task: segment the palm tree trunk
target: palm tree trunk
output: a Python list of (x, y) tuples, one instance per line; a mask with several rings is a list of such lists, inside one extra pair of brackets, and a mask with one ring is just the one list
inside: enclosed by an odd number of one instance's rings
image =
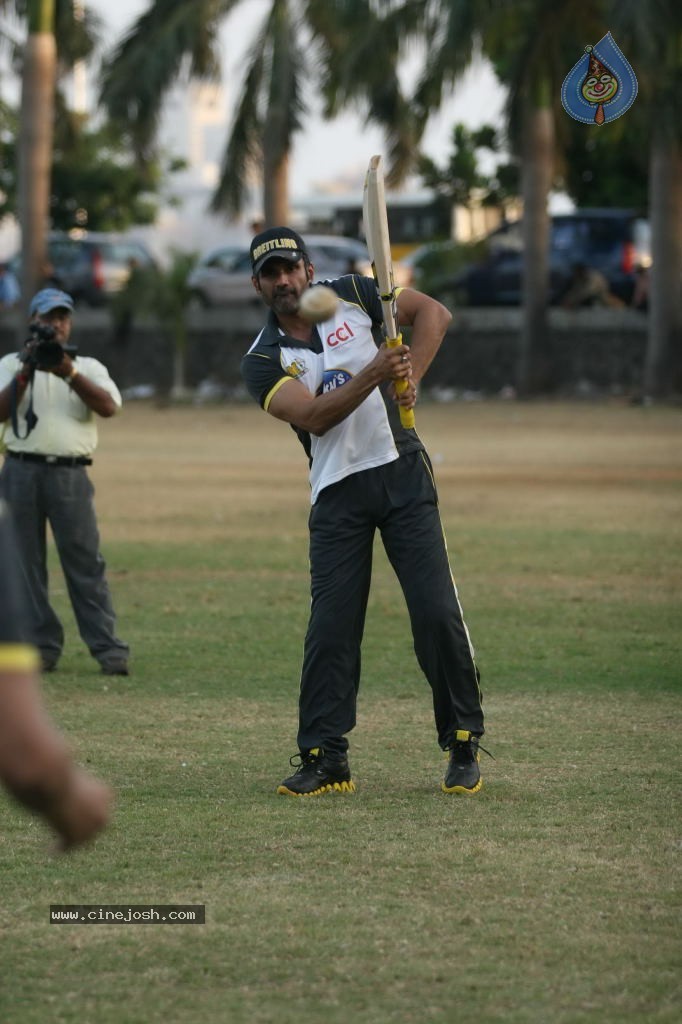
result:
[(653, 265), (650, 284), (648, 337), (643, 376), (643, 393), (645, 397), (661, 397), (675, 385), (675, 375), (681, 370), (679, 365), (672, 365), (676, 347), (675, 341), (680, 339), (682, 324), (682, 305), (680, 293), (682, 278), (682, 151), (678, 145), (665, 139), (659, 132), (653, 139), (650, 164), (650, 209)]
[(171, 399), (178, 401), (185, 399), (188, 395), (188, 391), (186, 381), (186, 366), (187, 334), (184, 324), (176, 324), (174, 334), (175, 342), (173, 356), (173, 379), (171, 391)]
[(288, 201), (289, 187), (289, 153), (280, 154), (268, 153), (267, 142), (264, 147), (264, 171), (263, 194), (265, 223), (268, 227), (287, 224), (289, 219), (289, 205)]
[(21, 115), (18, 162), (19, 190), (19, 218), (22, 235), (22, 298), (25, 303), (29, 301), (39, 279), (46, 256), (46, 241), (49, 224), (49, 202), (51, 179), (56, 63), (56, 47), (54, 33), (54, 0), (32, 0), (29, 4), (29, 32), (24, 52), (22, 82)]
[(523, 317), (517, 373), (517, 389), (520, 396), (527, 396), (547, 388), (550, 383), (548, 359), (548, 319), (547, 315), (549, 270), (549, 226), (548, 199), (553, 170), (554, 126), (551, 107), (542, 105), (529, 105), (525, 114), (523, 130), (522, 192), (523, 202)]

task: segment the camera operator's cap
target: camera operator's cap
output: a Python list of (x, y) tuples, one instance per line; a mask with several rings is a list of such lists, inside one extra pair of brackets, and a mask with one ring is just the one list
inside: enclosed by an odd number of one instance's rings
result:
[(70, 312), (74, 310), (74, 302), (71, 296), (62, 290), (54, 288), (45, 288), (38, 292), (31, 301), (29, 311), (31, 316), (37, 315), (42, 316), (57, 308), (66, 309)]
[(307, 254), (305, 243), (299, 234), (289, 227), (282, 226), (265, 230), (254, 237), (250, 246), (253, 274), (257, 275), (268, 260), (275, 257), (295, 263)]

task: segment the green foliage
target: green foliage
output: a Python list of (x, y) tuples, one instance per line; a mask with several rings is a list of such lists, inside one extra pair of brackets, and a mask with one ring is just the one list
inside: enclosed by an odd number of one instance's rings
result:
[(287, 0), (275, 0), (264, 20), (249, 55), (244, 81), (238, 101), (236, 114), (221, 163), (220, 178), (211, 202), (212, 210), (239, 213), (246, 198), (249, 172), (260, 163), (263, 168), (266, 190), (274, 185), (281, 169), (286, 167), (286, 157), (290, 150), (294, 136), (301, 130), (307, 107), (304, 97), (303, 77), (307, 64), (305, 51), (302, 46), (297, 22)]
[(101, 100), (111, 119), (130, 135), (136, 156), (145, 161), (153, 158), (156, 132), (163, 100), (168, 90), (177, 79), (188, 72), (198, 78), (215, 78), (219, 75), (218, 26), (220, 21), (240, 0), (193, 0), (192, 4), (183, 0), (150, 0), (148, 7), (137, 20), (130, 31), (104, 61), (101, 72)]
[(184, 336), (184, 318), (191, 296), (187, 283), (188, 276), (196, 263), (197, 253), (171, 249), (168, 267), (133, 267), (125, 287), (112, 299), (112, 313), (116, 324), (136, 314), (155, 316), (164, 327), (174, 332), (181, 328)]
[[(86, 227), (94, 231), (121, 231), (131, 226), (153, 223), (157, 215), (159, 198), (171, 172), (171, 165), (163, 167), (160, 159), (141, 166), (134, 158), (127, 138), (108, 122), (93, 130), (81, 116), (67, 110), (60, 104), (55, 126), (50, 202), (51, 227), (58, 230)], [(14, 134), (7, 130), (0, 137), (0, 188), (3, 194), (0, 203), (0, 218), (17, 211), (16, 146)], [(172, 166), (177, 169), (177, 160)]]
[(659, 0), (655, 3), (640, 3), (636, 0), (610, 0), (609, 6), (610, 26), (619, 44), (632, 64), (637, 76), (639, 92), (632, 110), (626, 116), (632, 120), (632, 112), (645, 119), (649, 138), (658, 137), (678, 146), (682, 144), (682, 121), (680, 117), (680, 106), (682, 99), (682, 8), (676, 0)]
[(588, 126), (574, 121), (568, 130), (563, 160), (563, 187), (578, 207), (630, 207), (646, 211), (648, 204), (649, 130), (639, 119), (635, 110), (632, 115), (601, 127)]
[[(285, 160), (307, 109), (306, 92), (313, 76), (324, 99), (326, 116), (332, 116), (344, 107), (358, 105), (366, 111), (367, 119), (386, 130), (391, 167), (390, 180), (402, 178), (412, 163), (417, 134), (412, 110), (403, 95), (398, 76), (398, 61), (406, 34), (413, 37), (419, 22), (417, 5), (387, 7), (368, 0), (331, 4), (324, 0), (307, 0), (302, 5), (289, 0), (270, 0), (245, 62), (243, 85), (235, 104), (235, 114), (221, 165), (220, 179), (211, 203), (214, 210), (240, 211), (247, 195), (247, 181), (255, 165), (265, 166), (266, 208), (277, 206), (276, 190), (284, 191)], [(238, 4), (240, 0), (204, 0), (191, 4), (177, 0), (151, 0), (145, 12), (105, 62), (101, 79), (101, 100), (111, 117), (131, 133), (137, 155), (147, 160), (154, 152), (160, 107), (171, 85), (188, 72), (198, 77), (218, 76), (216, 45), (220, 24)]]
[(103, 22), (100, 16), (91, 10), (91, 4), (83, 3), (81, 14), (77, 17), (73, 0), (55, 0), (55, 24), (54, 29), (60, 66), (72, 68), (77, 61), (86, 61), (92, 58), (96, 48), (102, 39)]
[(400, 81), (399, 61), (414, 38), (429, 37), (422, 1), (395, 4), (379, 3), (374, 0), (349, 0), (343, 3), (330, 3), (326, 0), (306, 0), (306, 18), (319, 50), (315, 56), (325, 116), (332, 117), (345, 108), (354, 107), (364, 112), (368, 122), (380, 126), (385, 133), (388, 162), (387, 183), (398, 184), (413, 167), (415, 153), (422, 128), (417, 107), (406, 100)]
[(484, 175), (479, 168), (479, 152), (484, 149), (497, 153), (500, 146), (497, 130), (486, 124), (474, 132), (461, 123), (454, 125), (452, 133), (452, 151), (447, 163), (439, 168), (431, 158), (420, 154), (417, 163), (417, 169), (425, 185), (448, 199), (450, 203), (468, 207), (477, 193), (484, 205), (501, 204), (519, 194), (519, 172), (517, 164), (498, 163), (492, 173)]
[(450, 241), (444, 241), (427, 245), (415, 252), (413, 260), (414, 278), (413, 286), (419, 290), (437, 297), (447, 295), (452, 286), (452, 280), (456, 273), (468, 264), (478, 262), (485, 255), (486, 247), (484, 242), (466, 243), (458, 243)]
[(170, 262), (168, 268), (156, 271), (153, 301), (157, 316), (162, 323), (170, 327), (182, 320), (190, 302), (191, 293), (187, 283), (188, 277), (197, 260), (197, 253), (172, 249), (170, 253)]
[[(71, 122), (74, 130), (56, 132), (52, 177), (50, 211), (53, 227), (67, 230), (73, 226), (86, 227), (91, 230), (122, 230), (132, 226), (153, 223), (158, 210), (157, 197), (163, 183), (160, 163), (142, 168), (136, 163), (124, 137), (120, 136), (109, 124), (92, 131), (72, 117)], [(63, 118), (61, 124), (66, 124), (69, 119)]]
[[(114, 128), (109, 121), (93, 129), (84, 117), (68, 109), (58, 79), (56, 86), (56, 108), (50, 200), (50, 226), (61, 231), (84, 227), (97, 231), (124, 230), (132, 225), (153, 223), (157, 214), (159, 196), (170, 174), (179, 166), (161, 156), (143, 166), (136, 162), (132, 149), (129, 129)], [(58, 70), (60, 76), (77, 61), (92, 58), (101, 30), (101, 19), (86, 8), (82, 18), (75, 17), (72, 0), (56, 0), (54, 29), (58, 53)], [(19, 113), (3, 102), (0, 107), (0, 218), (17, 213), (17, 185), (16, 178)], [(17, 2), (14, 6), (19, 17), (39, 13), (27, 3)], [(19, 49), (14, 62), (21, 60)]]
[(607, 30), (604, 0), (596, 3), (592, 0), (521, 0), (513, 4), (493, 3), (483, 34), (483, 46), (501, 82), (508, 87), (507, 124), (510, 139), (516, 151), (520, 148), (523, 123), (530, 108), (550, 108), (553, 112), (558, 142), (561, 149), (563, 123), (566, 119), (560, 100), (561, 85), (565, 76), (583, 51), (586, 42), (596, 42)]

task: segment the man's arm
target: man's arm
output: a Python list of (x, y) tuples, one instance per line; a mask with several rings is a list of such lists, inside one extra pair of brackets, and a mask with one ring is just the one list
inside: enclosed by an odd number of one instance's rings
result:
[(410, 350), (405, 346), (390, 348), (384, 343), (378, 350), (375, 358), (361, 371), (341, 387), (319, 395), (312, 395), (304, 385), (293, 378), (284, 382), (271, 398), (266, 410), (272, 415), (316, 436), (322, 436), (329, 430), (341, 422), (360, 405), (381, 382), (397, 379), (408, 379), (411, 374)]
[[(82, 844), (95, 836), (106, 824), (110, 816), (111, 792), (104, 784), (78, 767), (73, 761), (64, 739), (54, 726), (44, 708), (35, 671), (22, 668), (6, 669), (0, 668), (0, 779), (11, 794), (28, 809), (42, 816), (59, 835), (63, 849)], [(0, 660), (4, 650), (0, 644)]]
[(28, 386), (33, 372), (50, 372), (66, 381), (86, 406), (103, 418), (108, 418), (114, 415), (118, 408), (118, 404), (110, 392), (87, 376), (77, 370), (71, 357), (66, 353), (58, 366), (49, 369), (33, 371), (24, 363), (6, 387), (0, 391), (0, 423), (9, 420), (11, 413), (11, 394), (16, 380), (16, 400), (18, 406)]
[(16, 386), (16, 400), (18, 405), (22, 398), (27, 388), (30, 381), (30, 374), (23, 365), (16, 372), (6, 385), (0, 391), (0, 424), (9, 420), (11, 415), (11, 400), (12, 388)]
[(405, 288), (398, 293), (397, 302), (400, 326), (411, 326), (410, 354), (412, 370), (411, 379), (416, 384), (421, 381), (438, 351), (453, 316), (446, 307), (434, 299), (413, 289)]
[(47, 714), (40, 693), (37, 670), (38, 652), (26, 642), (26, 613), (19, 583), (21, 572), (9, 510), (5, 502), (0, 498), (0, 684), (0, 781), (18, 801), (44, 818), (59, 834), (64, 848), (84, 842), (96, 834), (108, 821), (111, 795), (107, 787), (75, 765), (63, 738)]
[(112, 395), (107, 390), (79, 371), (69, 355), (65, 353), (61, 363), (49, 371), (57, 376), (64, 379), (85, 405), (101, 417), (106, 418), (112, 417), (116, 413), (118, 406)]

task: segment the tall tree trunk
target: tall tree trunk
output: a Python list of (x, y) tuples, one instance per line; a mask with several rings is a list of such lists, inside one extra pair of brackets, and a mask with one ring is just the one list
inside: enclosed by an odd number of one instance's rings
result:
[(673, 366), (677, 346), (682, 340), (682, 304), (680, 292), (682, 277), (682, 151), (679, 145), (667, 140), (659, 132), (654, 135), (651, 152), (649, 185), (653, 264), (650, 282), (648, 335), (643, 376), (643, 393), (645, 397), (660, 397), (682, 382), (675, 379), (682, 369), (679, 356)]
[(177, 323), (175, 326), (174, 337), (175, 342), (173, 356), (173, 379), (170, 397), (174, 400), (182, 400), (188, 396), (188, 391), (186, 381), (186, 362), (187, 340), (187, 332), (184, 324)]
[(522, 151), (523, 241), (523, 313), (519, 355), (517, 367), (517, 389), (520, 396), (527, 396), (546, 389), (550, 384), (548, 357), (548, 324), (547, 309), (549, 294), (549, 223), (548, 200), (553, 171), (554, 129), (553, 115), (549, 105), (529, 105), (524, 116)]
[(49, 203), (51, 180), (56, 62), (56, 47), (54, 33), (54, 0), (32, 0), (29, 4), (29, 32), (24, 52), (18, 163), (19, 189), (19, 218), (22, 236), (22, 267), (21, 282), (23, 303), (29, 302), (39, 280), (46, 257), (46, 242), (49, 223)]
[(269, 227), (288, 224), (289, 216), (288, 190), (289, 182), (289, 154), (269, 153), (266, 141), (264, 156), (264, 181), (263, 185), (264, 211), (265, 225)]

